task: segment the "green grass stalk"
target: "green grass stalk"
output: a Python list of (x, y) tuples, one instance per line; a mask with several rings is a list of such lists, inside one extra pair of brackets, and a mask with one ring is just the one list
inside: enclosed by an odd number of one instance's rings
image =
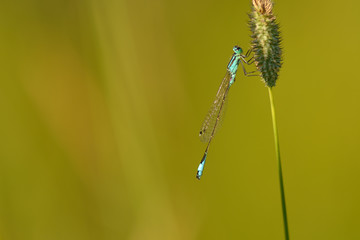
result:
[(284, 185), (282, 169), (282, 165), (280, 155), (280, 148), (279, 139), (276, 120), (275, 109), (274, 100), (271, 87), (267, 87), (268, 89), (269, 96), (270, 100), (271, 111), (273, 127), (274, 139), (276, 156), (277, 160), (280, 188), (281, 202), (282, 206), (283, 220), (284, 224), (285, 240), (289, 240), (289, 234), (287, 216), (286, 204), (285, 195)]
[(278, 78), (278, 74), (282, 65), (282, 56), (281, 39), (279, 26), (276, 20), (276, 16), (273, 12), (273, 2), (270, 0), (252, 0), (252, 10), (249, 15), (250, 19), (249, 24), (252, 33), (251, 37), (252, 37), (251, 45), (254, 53), (255, 64), (258, 71), (267, 88), (269, 93), (272, 117), (274, 135), (275, 149), (278, 166), (279, 181), (280, 185), (281, 201), (284, 225), (285, 239), (289, 240), (289, 234), (285, 196), (284, 184), (280, 154), (279, 139), (276, 121), (274, 101), (272, 91), (272, 89), (276, 84)]

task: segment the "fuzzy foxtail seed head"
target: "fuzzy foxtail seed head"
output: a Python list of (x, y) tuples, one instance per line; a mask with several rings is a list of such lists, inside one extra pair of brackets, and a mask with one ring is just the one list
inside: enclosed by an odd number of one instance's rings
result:
[(273, 4), (271, 0), (252, 0), (252, 11), (249, 15), (250, 19), (249, 24), (252, 34), (251, 36), (252, 40), (251, 44), (253, 49), (256, 67), (261, 72), (261, 76), (268, 87), (272, 87), (276, 85), (278, 74), (282, 64), (282, 57), (281, 40), (279, 27), (276, 21), (276, 17), (273, 13)]

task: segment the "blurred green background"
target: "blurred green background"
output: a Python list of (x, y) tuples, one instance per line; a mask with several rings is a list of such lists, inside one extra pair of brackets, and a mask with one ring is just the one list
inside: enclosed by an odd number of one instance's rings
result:
[[(115, 239), (133, 240), (254, 239), (283, 239), (282, 218), (269, 103), (267, 90), (258, 77), (246, 78), (240, 71), (231, 91), (225, 120), (211, 146), (205, 173), (200, 182), (194, 177), (205, 147), (198, 139), (198, 132), (223, 76), (234, 45), (249, 49), (250, 34), (247, 24), (251, 1), (220, 1), (122, 0), (118, 1), (72, 0), (20, 0), (0, 2), (0, 140), (0, 240)], [(278, 120), (291, 239), (360, 239), (360, 147), (360, 79), (358, 75), (360, 48), (360, 18), (358, 1), (291, 1), (277, 0), (274, 9), (282, 29), (284, 62), (274, 94)]]

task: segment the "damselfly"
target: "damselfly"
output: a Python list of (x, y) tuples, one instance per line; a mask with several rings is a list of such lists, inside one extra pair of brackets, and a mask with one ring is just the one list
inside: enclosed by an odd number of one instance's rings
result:
[(247, 73), (244, 66), (243, 62), (247, 64), (251, 64), (253, 62), (252, 58), (245, 60), (251, 55), (251, 50), (247, 51), (247, 53), (243, 56), (243, 51), (240, 47), (236, 46), (233, 49), (234, 52), (227, 66), (227, 70), (225, 75), (219, 88), (214, 101), (202, 125), (199, 136), (202, 142), (208, 142), (205, 152), (201, 161), (198, 167), (196, 176), (199, 181), (202, 176), (207, 155), (211, 141), (214, 135), (219, 128), (223, 117), (224, 111), (224, 105), (226, 105), (228, 92), (231, 86), (235, 81), (236, 73), (240, 62), (243, 69), (245, 76), (253, 76), (249, 74), (254, 72)]

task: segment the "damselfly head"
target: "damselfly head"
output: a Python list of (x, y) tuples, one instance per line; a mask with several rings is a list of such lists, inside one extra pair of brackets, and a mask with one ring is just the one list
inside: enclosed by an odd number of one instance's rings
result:
[(234, 46), (233, 50), (235, 54), (241, 54), (243, 52), (242, 48), (241, 48), (238, 46)]

